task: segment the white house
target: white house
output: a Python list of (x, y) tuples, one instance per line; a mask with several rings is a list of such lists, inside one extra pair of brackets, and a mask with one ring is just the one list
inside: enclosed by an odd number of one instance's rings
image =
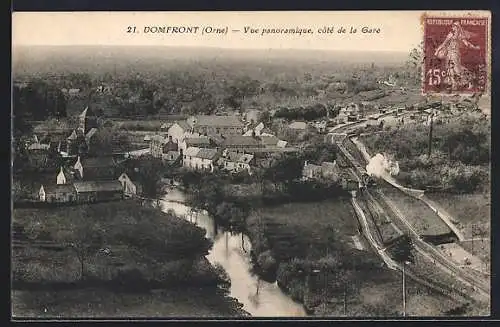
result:
[(191, 136), (195, 136), (192, 132), (192, 127), (185, 121), (180, 121), (173, 124), (173, 125), (168, 128), (168, 136), (171, 136), (174, 143), (178, 143), (182, 142), (185, 138)]
[(297, 122), (293, 122), (290, 124), (288, 126), (289, 129), (294, 130), (305, 131), (307, 128), (307, 123), (299, 121), (295, 121)]
[(209, 138), (207, 137), (186, 137), (179, 143), (178, 144), (178, 150), (179, 152), (183, 151), (183, 152), (187, 150), (187, 148), (191, 147), (200, 148), (207, 148), (211, 147), (211, 143)]
[(62, 167), (61, 166), (60, 171), (57, 176), (56, 183), (58, 185), (66, 184), (67, 182), (67, 180), (64, 172)]
[(118, 180), (122, 185), (124, 192), (126, 196), (138, 195), (142, 193), (142, 186), (138, 181), (136, 177), (133, 181), (126, 173), (122, 173), (119, 177)]
[(251, 136), (255, 134), (256, 136), (260, 136), (265, 127), (263, 123), (261, 121), (260, 123), (255, 126), (256, 127), (250, 128), (242, 135), (247, 136)]
[(253, 163), (254, 155), (233, 151), (229, 151), (225, 150), (222, 156), (219, 160), (220, 164), (224, 170), (235, 172), (246, 171), (251, 175), (251, 164)]
[(196, 170), (200, 170), (213, 172), (214, 168), (214, 164), (218, 157), (218, 151), (215, 149), (202, 148), (194, 147), (189, 147), (184, 151), (182, 161), (183, 159), (183, 167)]

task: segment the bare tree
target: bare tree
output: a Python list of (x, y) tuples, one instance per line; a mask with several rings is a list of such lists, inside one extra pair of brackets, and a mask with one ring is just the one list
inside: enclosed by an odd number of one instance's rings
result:
[(72, 213), (71, 220), (68, 225), (68, 228), (60, 230), (56, 233), (56, 240), (74, 252), (80, 264), (80, 278), (82, 281), (85, 277), (85, 265), (88, 258), (102, 248), (104, 241), (104, 235), (105, 229), (100, 224), (90, 217), (88, 217), (88, 211), (87, 206), (80, 206)]

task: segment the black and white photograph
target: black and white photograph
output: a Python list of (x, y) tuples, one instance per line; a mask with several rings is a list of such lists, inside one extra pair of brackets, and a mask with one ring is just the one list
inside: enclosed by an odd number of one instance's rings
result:
[(12, 320), (131, 319), (249, 319), (253, 318), (396, 319), (490, 316), (491, 96), (490, 90), (491, 12), (485, 11), (321, 11), (215, 12), (16, 12), (12, 14), (11, 316)]

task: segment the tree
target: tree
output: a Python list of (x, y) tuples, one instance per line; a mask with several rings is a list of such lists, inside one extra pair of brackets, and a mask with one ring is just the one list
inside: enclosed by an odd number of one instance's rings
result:
[(245, 251), (244, 238), (244, 233), (246, 230), (246, 221), (247, 213), (244, 209), (237, 205), (233, 203), (227, 202), (223, 202), (216, 206), (216, 213), (214, 216), (218, 221), (218, 225), (224, 227), (233, 233), (237, 233), (241, 234), (242, 249)]
[(157, 198), (163, 195), (164, 191), (163, 186), (161, 179), (166, 172), (168, 166), (164, 165), (161, 159), (151, 157), (147, 157), (140, 160), (132, 160), (127, 163), (128, 169), (134, 170), (140, 180), (143, 189), (143, 193), (146, 197), (153, 198)]
[(67, 217), (68, 221), (62, 228), (55, 230), (51, 230), (56, 241), (70, 249), (74, 252), (80, 264), (80, 278), (81, 280), (85, 279), (85, 265), (88, 258), (102, 248), (104, 241), (104, 235), (105, 231), (100, 223), (91, 215), (90, 206), (88, 205), (81, 205), (73, 208), (71, 215)]
[(419, 83), (421, 79), (422, 69), (423, 55), (424, 57), (423, 48), (423, 40), (417, 47), (413, 48), (410, 52), (406, 63), (407, 69), (408, 69), (410, 73), (410, 77), (413, 81), (415, 83)]
[(264, 175), (265, 178), (272, 181), (276, 183), (281, 182), (289, 183), (295, 179), (299, 178), (302, 173), (303, 164), (302, 160), (298, 157), (294, 155), (286, 155), (281, 158), (275, 161), (270, 168), (267, 169)]

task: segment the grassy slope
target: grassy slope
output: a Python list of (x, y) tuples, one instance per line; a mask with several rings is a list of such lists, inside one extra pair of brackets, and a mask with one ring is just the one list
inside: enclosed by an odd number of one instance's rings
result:
[(471, 237), (473, 225), (477, 225), (480, 228), (474, 232), (476, 237), (489, 237), (491, 211), (491, 195), (487, 193), (466, 194), (458, 195), (454, 195), (438, 193), (430, 193), (426, 196), (435, 201), (442, 206), (455, 218), (460, 222), (459, 228), (462, 229), (467, 238)]
[(230, 308), (229, 301), (216, 294), (197, 289), (167, 289), (156, 292), (135, 293), (131, 294), (123, 293), (123, 294), (97, 288), (88, 288), (75, 290), (55, 291), (24, 291), (14, 290), (12, 296), (12, 308), (14, 317), (61, 318), (96, 318), (151, 317), (219, 317), (223, 316), (228, 317), (238, 316), (236, 310)]
[(420, 235), (440, 235), (450, 233), (450, 229), (433, 210), (429, 208), (426, 204), (421, 201), (403, 193), (395, 188), (386, 187), (383, 192), (387, 197), (401, 212), (403, 212), (410, 223)]
[(461, 242), (461, 245), (467, 250), (478, 256), (485, 262), (490, 262), (491, 258), (490, 245), (491, 211), (491, 195), (488, 193), (454, 195), (438, 193), (429, 193), (427, 196), (443, 207), (447, 211), (456, 219), (459, 221), (458, 227), (462, 230), (467, 240), (473, 237), (473, 228), (475, 242), (469, 241)]
[[(120, 268), (139, 269), (143, 275), (158, 278), (158, 274), (175, 275), (185, 275), (190, 280), (205, 280), (210, 274), (211, 268), (206, 260), (200, 259), (190, 272), (182, 272), (183, 261), (175, 260), (162, 263), (160, 271), (152, 272), (147, 258), (126, 246), (108, 241), (105, 246), (110, 250), (111, 254), (97, 253), (86, 259), (85, 270), (87, 275), (92, 276), (101, 287), (97, 289), (89, 284), (80, 284), (80, 264), (74, 253), (67, 249), (58, 247), (45, 237), (44, 240), (26, 241), (16, 241), (12, 253), (13, 280), (20, 282), (15, 284), (12, 296), (13, 314), (19, 316), (49, 316), (72, 317), (80, 315), (87, 317), (151, 316), (237, 316), (242, 315), (231, 300), (215, 293), (214, 288), (202, 288), (178, 291), (167, 285), (163, 295), (155, 294), (145, 291), (139, 295), (118, 291), (108, 284)], [(13, 216), (14, 223), (19, 226), (30, 226), (33, 220), (47, 224), (53, 228), (63, 228), (71, 218), (72, 207), (52, 209), (15, 209)], [(161, 214), (163, 223), (178, 231), (192, 225), (182, 220)], [(126, 212), (132, 204), (122, 203), (102, 203), (94, 206), (117, 206), (122, 219), (127, 219)], [(166, 239), (175, 243), (179, 241), (178, 236), (165, 234)], [(75, 289), (55, 289), (60, 285), (72, 285)], [(103, 215), (103, 221), (110, 217)], [(45, 243), (53, 244), (45, 248)]]

